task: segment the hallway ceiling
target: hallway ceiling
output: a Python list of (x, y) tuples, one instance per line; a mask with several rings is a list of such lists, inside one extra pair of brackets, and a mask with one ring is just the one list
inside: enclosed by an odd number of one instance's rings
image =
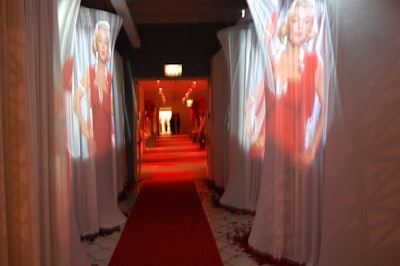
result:
[[(151, 99), (158, 106), (171, 106), (175, 104), (182, 104), (182, 99), (186, 94), (191, 89), (189, 93), (189, 98), (194, 99), (198, 99), (202, 97), (206, 97), (206, 91), (209, 85), (208, 79), (200, 79), (170, 80), (167, 79), (163, 80), (139, 80), (136, 85), (143, 88), (145, 95), (145, 99)], [(162, 93), (166, 99), (164, 104), (160, 92), (159, 88), (162, 88)]]
[[(220, 22), (236, 22), (240, 17), (242, 9), (247, 7), (246, 0), (196, 0), (192, 1), (188, 0), (125, 0), (133, 20), (135, 24), (162, 23), (197, 23)], [(110, 0), (82, 0), (81, 5), (110, 12), (115, 12), (114, 8)]]
[[(242, 9), (247, 7), (246, 0), (193, 0), (195, 1), (186, 0), (126, 0), (126, 5), (128, 8), (135, 27), (142, 24), (180, 24), (203, 23), (230, 23), (235, 22), (240, 18)], [(176, 79), (172, 80), (161, 80), (161, 85), (167, 102), (166, 105), (173, 105), (172, 101), (180, 101), (187, 91), (191, 86), (194, 79), (187, 80)], [(121, 11), (117, 12), (112, 3), (124, 1), (125, 0), (82, 0), (81, 5), (87, 7), (106, 11), (119, 14)], [(160, 103), (160, 97), (157, 85), (157, 80), (142, 80), (137, 83), (144, 88), (145, 100), (150, 100), (156, 103)], [(197, 85), (192, 95), (194, 99), (205, 95), (208, 84), (208, 77), (207, 79), (197, 80)]]

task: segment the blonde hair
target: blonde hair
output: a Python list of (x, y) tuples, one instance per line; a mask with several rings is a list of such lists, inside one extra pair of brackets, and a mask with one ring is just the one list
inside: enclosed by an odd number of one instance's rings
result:
[[(284, 20), (280, 26), (279, 25), (278, 38), (282, 41), (288, 34), (289, 29), (292, 17), (295, 15), (295, 11), (296, 7), (299, 7), (312, 8), (315, 13), (315, 0), (294, 0), (289, 9)], [(315, 37), (318, 31), (318, 27), (315, 14), (314, 12), (313, 24), (311, 28), (310, 32), (308, 32), (307, 40), (309, 40)]]
[[(110, 25), (108, 21), (98, 21), (96, 24), (93, 37), (92, 44), (92, 51), (95, 56), (98, 50), (97, 45), (97, 41), (100, 29), (105, 30), (109, 33), (110, 33)], [(107, 62), (111, 57), (111, 48), (109, 44), (109, 49), (107, 57)]]

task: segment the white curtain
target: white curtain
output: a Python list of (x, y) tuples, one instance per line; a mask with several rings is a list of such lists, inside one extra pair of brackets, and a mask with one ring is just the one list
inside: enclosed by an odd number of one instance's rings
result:
[(400, 241), (400, 140), (400, 92), (399, 88), (400, 80), (400, 2), (396, 0), (379, 1), (365, 0), (363, 1), (332, 1), (332, 12), (336, 15), (338, 23), (338, 54), (337, 67), (343, 110), (342, 120), (334, 123), (328, 136), (325, 154), (325, 163), (322, 238), (320, 265), (328, 266), (343, 265), (361, 265), (365, 266), (384, 265), (400, 265), (400, 255), (399, 251)]
[[(228, 178), (224, 193), (220, 200), (221, 204), (230, 207), (243, 210), (254, 211), (256, 206), (258, 194), (261, 161), (262, 155), (258, 156), (252, 156), (249, 137), (248, 139), (245, 117), (246, 101), (253, 92), (255, 85), (255, 81), (262, 78), (262, 72), (258, 67), (262, 57), (257, 42), (257, 36), (253, 24), (247, 19), (232, 27), (224, 29), (218, 32), (218, 37), (223, 49), (229, 70), (230, 84), (228, 115), (228, 135), (226, 140), (228, 143), (228, 161), (229, 167), (228, 174)], [(258, 107), (262, 113), (264, 106), (261, 104)], [(259, 103), (264, 103), (261, 98)], [(261, 124), (259, 131), (263, 129)]]
[(74, 248), (76, 237), (72, 236), (70, 213), (70, 186), (67, 176), (62, 85), (57, 10), (57, 2), (36, 2), (19, 0), (1, 1), (0, 16), (2, 31), (0, 44), (2, 48), (1, 56), (0, 141), (1, 150), (0, 161), (0, 265), (64, 265), (68, 266), (73, 264)]
[(123, 106), (125, 118), (125, 135), (126, 149), (125, 151), (127, 156), (126, 159), (130, 162), (137, 162), (135, 163), (127, 163), (127, 184), (131, 184), (135, 182), (137, 178), (138, 169), (140, 164), (138, 155), (140, 151), (139, 149), (140, 145), (138, 140), (139, 136), (137, 128), (138, 119), (137, 118), (138, 114), (137, 105), (136, 92), (133, 80), (131, 67), (127, 60), (124, 65), (125, 81), (125, 90), (121, 89), (123, 94), (124, 104)]
[[(48, 214), (50, 210), (48, 206), (44, 205), (40, 195), (37, 190), (47, 187), (48, 175), (38, 180), (37, 158), (32, 156), (34, 148), (32, 144), (39, 141), (30, 119), (30, 94), (38, 93), (38, 87), (32, 93), (28, 88), (28, 72), (35, 69), (27, 69), (28, 60), (26, 50), (30, 44), (34, 47), (35, 43), (29, 43), (25, 34), (25, 4), (23, 0), (11, 1), (1, 1), (0, 18), (2, 27), (1, 40), (1, 95), (0, 99), (1, 135), (0, 141), (1, 145), (0, 165), (1, 175), (0, 185), (1, 191), (0, 198), (1, 206), (0, 213), (1, 221), (0, 226), (1, 238), (0, 261), (1, 265), (41, 265), (41, 252), (39, 248), (41, 230), (39, 221), (43, 218), (38, 211), (42, 210)], [(51, 254), (49, 246), (44, 246), (46, 253)], [(47, 227), (45, 232), (48, 236), (51, 229)], [(42, 186), (35, 187), (38, 181)], [(43, 197), (49, 196), (48, 190)], [(47, 84), (46, 88), (53, 87)], [(49, 8), (52, 15), (51, 6)], [(49, 255), (45, 259), (49, 260)]]
[[(75, 206), (78, 225), (80, 233), (83, 237), (95, 237), (99, 233), (108, 233), (118, 229), (127, 220), (119, 208), (117, 200), (117, 164), (116, 157), (120, 158), (120, 153), (115, 154), (116, 134), (118, 135), (118, 145), (121, 145), (121, 128), (116, 129), (116, 126), (120, 127), (120, 106), (118, 89), (114, 87), (113, 75), (114, 71), (114, 45), (122, 23), (121, 18), (114, 14), (98, 10), (80, 7), (74, 39), (75, 46), (72, 91), (72, 106), (70, 115), (71, 123), (70, 133), (72, 137), (69, 148), (72, 159), (72, 173), (75, 185)], [(86, 136), (84, 128), (89, 129)]]
[(114, 54), (114, 65), (113, 84), (114, 106), (115, 135), (115, 160), (116, 164), (115, 169), (115, 179), (116, 183), (115, 188), (115, 193), (123, 191), (127, 180), (127, 174), (126, 151), (125, 137), (124, 102), (124, 88), (125, 90), (123, 59), (121, 55), (117, 51)]
[(229, 100), (226, 95), (229, 95), (230, 88), (228, 71), (223, 51), (221, 50), (215, 54), (212, 59), (211, 64), (210, 90), (211, 96), (208, 101), (211, 116), (208, 129), (210, 137), (209, 153), (209, 162), (210, 176), (213, 180), (216, 186), (221, 188), (225, 187), (228, 177), (228, 145), (227, 122), (228, 106)]
[(257, 143), (265, 143), (265, 147), (261, 178), (260, 189), (254, 222), (249, 237), (249, 245), (256, 250), (268, 253), (278, 260), (283, 258), (309, 265), (318, 265), (321, 233), (321, 217), (323, 174), (323, 153), (328, 125), (333, 111), (334, 103), (337, 99), (336, 74), (333, 45), (330, 28), (332, 22), (329, 18), (329, 2), (320, 0), (274, 0), (247, 0), (258, 36), (258, 43), (263, 49), (263, 60), (258, 67), (264, 72), (264, 79), (258, 81), (257, 87), (248, 99), (249, 106), (255, 105), (260, 97), (265, 99), (265, 112), (264, 117), (265, 134), (259, 135), (255, 132), (250, 132), (250, 138)]
[(67, 152), (66, 160), (68, 187), (68, 191), (70, 211), (71, 251), (72, 256), (71, 261), (72, 265), (89, 265), (90, 263), (82, 246), (76, 218), (74, 194), (74, 181), (72, 173), (71, 155), (68, 148), (72, 140), (70, 132), (71, 122), (70, 116), (72, 104), (72, 86), (74, 55), (74, 47), (73, 36), (75, 31), (76, 23), (80, 6), (80, 0), (70, 1), (72, 0), (58, 0), (58, 19), (60, 42), (60, 61), (62, 68), (62, 87), (64, 98), (63, 102), (65, 122), (65, 148)]

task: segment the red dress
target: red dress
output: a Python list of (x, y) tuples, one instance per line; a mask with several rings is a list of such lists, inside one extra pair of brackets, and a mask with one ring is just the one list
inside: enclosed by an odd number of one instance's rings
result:
[(91, 84), (90, 91), (93, 127), (93, 131), (95, 147), (95, 165), (96, 177), (97, 199), (98, 223), (99, 223), (100, 231), (111, 232), (125, 222), (126, 218), (119, 208), (114, 194), (113, 173), (113, 153), (112, 138), (113, 128), (112, 123), (111, 94), (112, 76), (110, 72), (107, 72), (107, 92), (103, 92), (102, 97), (99, 93), (99, 89), (94, 85), (94, 81), (96, 73), (94, 67), (90, 67), (90, 80)]
[(303, 76), (298, 80), (288, 80), (286, 93), (278, 97), (267, 89), (266, 102), (266, 133), (267, 141), (270, 140), (274, 141), (276, 146), (287, 155), (290, 159), (294, 159), (295, 154), (301, 152), (305, 152), (305, 135), (307, 119), (311, 116), (313, 109), (315, 97), (315, 74), (318, 60), (316, 52), (305, 52), (304, 59), (304, 64), (301, 70)]
[(99, 89), (94, 84), (96, 73), (95, 68), (93, 65), (90, 69), (90, 82), (91, 86), (90, 91), (91, 107), (92, 111), (93, 131), (95, 143), (95, 156), (103, 156), (111, 154), (112, 148), (111, 133), (112, 135), (112, 123), (111, 116), (112, 118), (111, 101), (111, 90), (112, 76), (110, 72), (107, 72), (107, 93), (103, 92), (102, 101), (100, 98)]

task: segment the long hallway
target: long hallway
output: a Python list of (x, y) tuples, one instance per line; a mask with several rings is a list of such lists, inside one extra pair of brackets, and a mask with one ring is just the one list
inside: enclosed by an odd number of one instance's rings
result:
[[(167, 181), (172, 177), (176, 179), (194, 180), (201, 203), (208, 220), (222, 260), (225, 266), (243, 266), (268, 265), (262, 259), (252, 256), (246, 252), (241, 239), (250, 229), (252, 223), (253, 215), (233, 212), (224, 209), (215, 204), (215, 200), (218, 196), (217, 191), (211, 186), (212, 182), (208, 176), (207, 155), (207, 150), (200, 150), (199, 145), (193, 142), (191, 138), (187, 135), (162, 135), (156, 139), (154, 145), (144, 151), (142, 160), (140, 180), (124, 200), (119, 202), (120, 207), (124, 213), (129, 214), (134, 204), (143, 180), (160, 179)], [(123, 230), (107, 235), (99, 236), (93, 241), (84, 240), (82, 243), (92, 265), (108, 265), (118, 242)]]

